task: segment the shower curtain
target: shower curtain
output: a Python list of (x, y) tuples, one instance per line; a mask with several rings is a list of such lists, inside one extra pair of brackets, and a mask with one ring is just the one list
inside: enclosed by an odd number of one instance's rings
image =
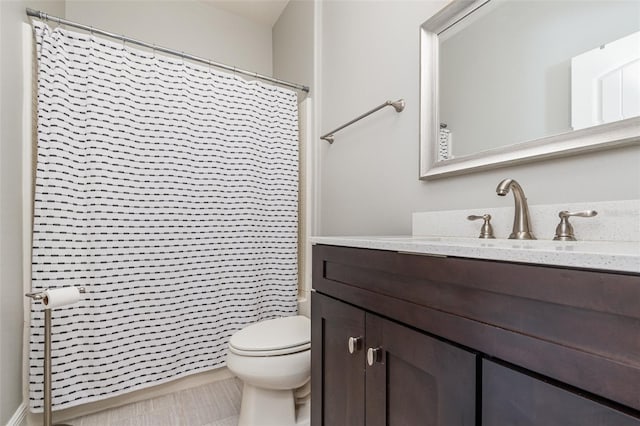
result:
[[(38, 69), (38, 149), (33, 239), (32, 290), (84, 285), (86, 292), (78, 304), (52, 311), (53, 408), (60, 409), (121, 394), (224, 365), (227, 341), (232, 333), (250, 322), (296, 313), (297, 283), (297, 216), (298, 162), (297, 94), (289, 90), (238, 77), (101, 38), (35, 23)], [(30, 365), (30, 406), (33, 411), (42, 411), (43, 309), (35, 303), (31, 312)]]

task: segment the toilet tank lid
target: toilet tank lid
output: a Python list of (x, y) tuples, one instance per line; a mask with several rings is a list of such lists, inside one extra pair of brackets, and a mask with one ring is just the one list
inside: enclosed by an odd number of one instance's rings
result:
[(310, 342), (310, 321), (307, 317), (301, 316), (290, 316), (280, 318), (262, 321), (248, 326), (235, 333), (230, 339), (229, 344), (237, 349), (245, 351), (267, 351), (283, 349), (303, 345)]

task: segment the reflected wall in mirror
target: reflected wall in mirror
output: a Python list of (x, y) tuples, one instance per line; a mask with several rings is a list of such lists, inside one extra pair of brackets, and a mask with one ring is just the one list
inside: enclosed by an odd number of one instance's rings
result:
[(424, 24), (421, 31), (421, 178), (436, 177), (561, 155), (637, 142), (640, 136), (640, 19), (640, 2), (608, 0), (542, 1), (537, 0), (456, 0)]

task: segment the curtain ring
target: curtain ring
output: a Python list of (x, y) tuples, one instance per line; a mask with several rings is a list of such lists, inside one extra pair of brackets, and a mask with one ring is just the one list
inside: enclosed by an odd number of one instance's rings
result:
[(121, 35), (122, 45), (123, 50), (125, 47), (126, 40), (125, 39), (125, 35)]
[(92, 25), (90, 28), (90, 35), (93, 36), (94, 34), (94, 29)]

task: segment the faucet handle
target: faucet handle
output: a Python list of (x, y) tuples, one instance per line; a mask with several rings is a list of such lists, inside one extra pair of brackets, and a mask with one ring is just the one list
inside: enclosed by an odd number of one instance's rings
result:
[(484, 220), (479, 237), (479, 238), (490, 239), (494, 239), (493, 229), (490, 221), (492, 216), (488, 214), (483, 215), (470, 215), (466, 218), (471, 221), (476, 220), (480, 220), (480, 219)]
[(560, 211), (559, 213), (559, 217), (562, 218), (567, 218), (572, 216), (583, 217), (592, 217), (597, 215), (597, 211), (591, 210), (583, 210), (585, 211), (572, 212), (564, 211)]
[(555, 235), (553, 240), (558, 241), (576, 241), (574, 233), (573, 226), (569, 222), (569, 217), (575, 216), (578, 217), (592, 217), (597, 215), (597, 211), (593, 210), (587, 210), (583, 211), (574, 212), (562, 211), (559, 212), (560, 222), (556, 228)]

